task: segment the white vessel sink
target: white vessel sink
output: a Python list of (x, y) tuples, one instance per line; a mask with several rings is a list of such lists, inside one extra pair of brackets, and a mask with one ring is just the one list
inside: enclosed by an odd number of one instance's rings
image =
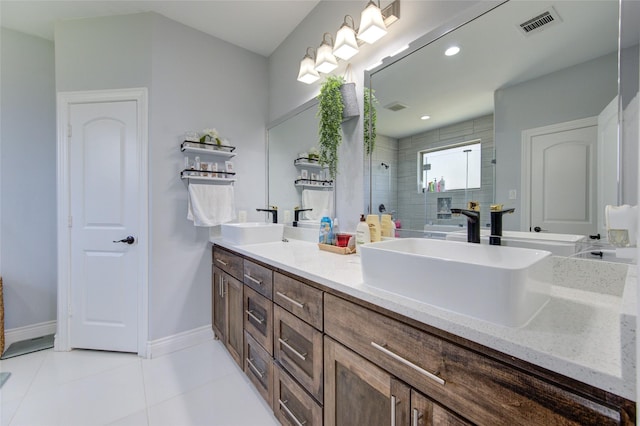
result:
[(221, 234), (223, 238), (235, 244), (240, 245), (256, 244), (281, 241), (283, 237), (283, 232), (284, 228), (283, 224), (266, 223), (258, 222), (247, 222), (245, 223), (226, 223), (221, 225)]
[(551, 253), (547, 251), (419, 238), (405, 238), (366, 244), (361, 247), (361, 259), (364, 284), (379, 289), (458, 313), (509, 327), (518, 327), (524, 325), (548, 302), (552, 277), (552, 266)]
[[(582, 247), (587, 237), (583, 235), (548, 233), (540, 233), (517, 231), (504, 231), (500, 241), (502, 246), (526, 248), (550, 251), (552, 254), (560, 256), (570, 256), (582, 250)], [(445, 240), (467, 242), (467, 234), (466, 230), (446, 234)], [(481, 232), (481, 244), (489, 244), (490, 231), (484, 228)]]

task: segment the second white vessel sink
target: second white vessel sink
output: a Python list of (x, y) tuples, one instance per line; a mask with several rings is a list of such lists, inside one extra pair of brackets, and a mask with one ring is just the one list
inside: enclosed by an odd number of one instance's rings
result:
[(405, 238), (367, 244), (361, 246), (361, 258), (364, 284), (441, 308), (497, 324), (512, 327), (523, 326), (548, 302), (552, 278), (552, 266), (551, 255), (548, 251), (418, 238)]
[(221, 225), (221, 234), (223, 238), (235, 244), (242, 245), (255, 244), (281, 241), (283, 237), (284, 225), (280, 224), (257, 222), (246, 222), (244, 223), (226, 223)]

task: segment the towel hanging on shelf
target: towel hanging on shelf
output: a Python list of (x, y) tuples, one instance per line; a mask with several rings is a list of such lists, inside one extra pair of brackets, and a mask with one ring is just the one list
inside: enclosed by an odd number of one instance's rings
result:
[(320, 220), (322, 217), (322, 211), (327, 210), (332, 218), (333, 217), (334, 207), (333, 209), (334, 191), (324, 191), (308, 189), (304, 189), (302, 192), (302, 208), (307, 209), (311, 208), (313, 210), (302, 213), (304, 214), (303, 219), (312, 220)]
[(236, 217), (234, 195), (234, 187), (230, 185), (189, 184), (188, 209), (187, 219), (194, 222), (194, 226), (208, 227), (215, 226), (234, 220)]

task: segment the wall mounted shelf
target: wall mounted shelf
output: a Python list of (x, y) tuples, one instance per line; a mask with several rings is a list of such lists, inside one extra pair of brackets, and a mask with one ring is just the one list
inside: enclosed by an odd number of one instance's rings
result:
[(236, 147), (224, 145), (220, 145), (204, 142), (183, 141), (180, 148), (182, 152), (189, 152), (194, 153), (211, 155), (221, 157), (231, 158), (236, 155), (235, 151)]
[(333, 189), (333, 180), (324, 180), (302, 179), (297, 179), (294, 183), (296, 187), (305, 187), (319, 189)]
[[(231, 176), (235, 176), (235, 172), (211, 172), (201, 171), (189, 169), (186, 169), (181, 172), (181, 179), (197, 180), (204, 181), (214, 182), (219, 183), (232, 183), (237, 180)], [(217, 176), (210, 176), (213, 174), (217, 174)], [(221, 175), (224, 176), (226, 177), (221, 177)]]
[(294, 165), (298, 167), (303, 167), (311, 169), (325, 169), (328, 167), (325, 165), (320, 165), (319, 160), (312, 158), (305, 157), (301, 157), (294, 160)]

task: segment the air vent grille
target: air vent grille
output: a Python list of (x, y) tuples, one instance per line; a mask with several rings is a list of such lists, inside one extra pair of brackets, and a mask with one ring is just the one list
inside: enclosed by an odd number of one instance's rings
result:
[(384, 108), (395, 112), (408, 108), (408, 106), (399, 102), (392, 102), (392, 103), (385, 105)]
[(539, 32), (563, 21), (553, 8), (549, 8), (549, 9), (526, 21), (518, 25), (520, 29), (523, 34), (528, 35)]

